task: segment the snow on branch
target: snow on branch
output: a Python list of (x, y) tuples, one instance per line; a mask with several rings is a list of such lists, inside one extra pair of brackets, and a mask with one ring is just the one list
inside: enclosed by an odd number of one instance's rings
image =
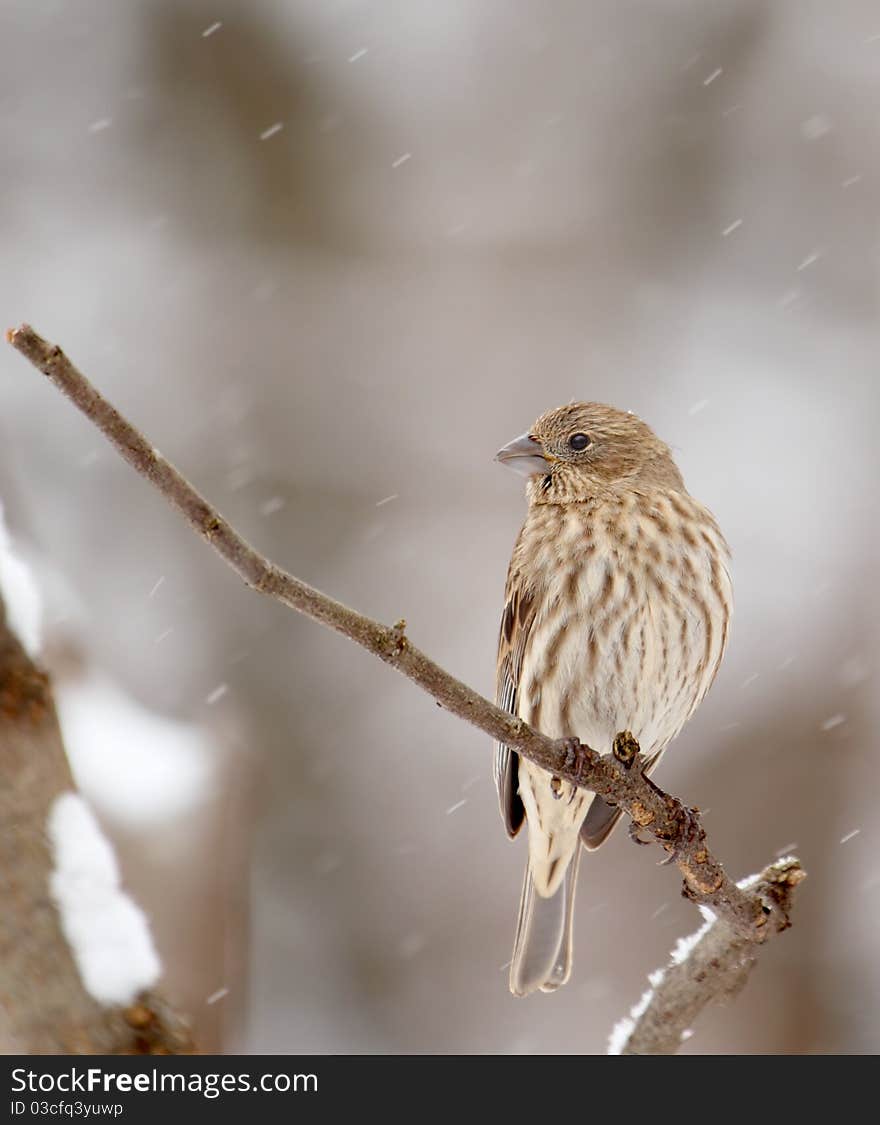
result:
[(590, 790), (627, 813), (637, 827), (659, 841), (682, 873), (684, 896), (709, 907), (735, 936), (756, 951), (765, 940), (789, 927), (790, 895), (763, 897), (756, 889), (736, 886), (710, 851), (698, 813), (662, 791), (644, 775), (638, 745), (625, 731), (616, 738), (613, 755), (604, 755), (574, 739), (550, 739), (489, 702), (443, 669), (410, 643), (402, 620), (389, 627), (351, 610), (278, 567), (248, 544), (206, 499), (100, 394), (57, 346), (45, 340), (26, 324), (7, 333), (7, 341), (55, 384), (104, 435), (124, 460), (151, 483), (249, 587), (346, 636), (406, 676), (444, 708), (560, 778)]
[[(698, 931), (678, 941), (670, 956), (669, 965), (648, 975), (650, 987), (628, 1015), (616, 1024), (609, 1038), (608, 1054), (673, 1054), (692, 1033), (693, 1020), (707, 1004), (731, 999), (741, 990), (757, 960), (759, 947), (746, 939), (723, 919), (718, 919), (710, 907), (700, 906), (705, 922)], [(739, 886), (758, 896), (770, 910), (778, 903), (787, 912), (794, 889), (806, 876), (795, 857), (787, 857), (777, 861), (759, 874), (740, 881)]]
[(2, 503), (0, 505), (0, 586), (7, 619), (10, 627), (19, 639), (30, 657), (36, 659), (41, 649), (42, 604), (39, 591), (30, 569), (14, 549), (5, 522)]
[(151, 988), (161, 971), (142, 912), (120, 889), (115, 857), (84, 802), (75, 793), (48, 678), (32, 657), (39, 643), (39, 595), (29, 570), (11, 551), (5, 528), (0, 527), (0, 861), (0, 1050), (8, 1054), (180, 1053), (193, 1050), (191, 1036), (177, 1013)]
[(161, 973), (161, 966), (144, 913), (122, 889), (116, 856), (85, 801), (75, 793), (67, 792), (55, 798), (49, 813), (47, 829), (53, 853), (54, 868), (50, 878), (50, 891), (60, 913), (62, 930), (70, 946), (85, 988), (99, 1003), (107, 1005), (131, 1005), (142, 991), (155, 985)]

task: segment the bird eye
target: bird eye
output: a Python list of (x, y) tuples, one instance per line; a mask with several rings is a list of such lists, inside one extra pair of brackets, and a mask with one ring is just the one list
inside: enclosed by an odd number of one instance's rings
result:
[(583, 451), (591, 444), (591, 440), (587, 434), (580, 432), (571, 435), (568, 441), (569, 447), (575, 451)]

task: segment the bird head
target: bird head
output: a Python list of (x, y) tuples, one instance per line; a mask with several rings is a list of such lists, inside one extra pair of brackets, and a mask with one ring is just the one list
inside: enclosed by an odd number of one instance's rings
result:
[(529, 479), (528, 493), (532, 502), (561, 503), (589, 500), (617, 487), (662, 486), (682, 488), (682, 480), (669, 449), (642, 420), (633, 414), (599, 403), (570, 403), (542, 415), (528, 432), (500, 449), (495, 460)]

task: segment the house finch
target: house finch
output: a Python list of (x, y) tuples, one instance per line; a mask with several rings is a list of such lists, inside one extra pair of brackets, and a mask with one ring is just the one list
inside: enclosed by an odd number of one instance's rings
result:
[[(528, 512), (509, 563), (497, 665), (497, 704), (550, 737), (576, 737), (599, 752), (610, 753), (615, 734), (628, 730), (637, 738), (650, 770), (705, 696), (716, 674), (726, 646), (732, 602), (727, 545), (711, 513), (689, 495), (668, 448), (638, 417), (603, 404), (572, 403), (541, 416), (530, 431), (500, 450), (496, 459), (527, 478)], [(569, 978), (572, 959), (572, 917), (580, 844), (593, 851), (609, 836), (620, 811), (497, 745), (495, 775), (503, 820), (510, 838), (528, 820), (528, 857), (510, 975), (510, 989), (516, 995), (555, 990)]]

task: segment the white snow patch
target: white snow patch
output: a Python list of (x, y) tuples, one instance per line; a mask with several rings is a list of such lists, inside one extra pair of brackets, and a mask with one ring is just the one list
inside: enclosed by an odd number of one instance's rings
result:
[[(612, 1055), (621, 1055), (635, 1027), (637, 1021), (647, 1008), (653, 997), (655, 989), (652, 987), (646, 990), (638, 1002), (632, 1008), (629, 1016), (623, 1018), (615, 1024), (609, 1036), (607, 1054)], [(658, 970), (662, 979), (663, 970)]]
[[(625, 1047), (639, 1019), (647, 1008), (666, 974), (666, 967), (651, 972), (648, 977), (650, 987), (631, 1010), (629, 1016), (623, 1018), (616, 1023), (609, 1037), (607, 1051), (608, 1055), (620, 1055)], [(700, 910), (705, 920), (704, 925), (692, 935), (679, 939), (671, 954), (669, 968), (687, 960), (696, 944), (705, 936), (717, 917), (711, 908), (701, 905)]]
[(690, 935), (680, 938), (671, 952), (671, 965), (678, 965), (684, 962), (691, 954), (696, 946), (708, 932), (714, 923), (715, 919), (714, 913), (697, 931)]
[(42, 603), (38, 588), (29, 568), (14, 551), (3, 517), (3, 509), (0, 503), (0, 590), (5, 608), (7, 622), (31, 658), (37, 657), (41, 648), (41, 631)]
[(286, 502), (284, 498), (280, 496), (273, 496), (261, 503), (259, 509), (261, 516), (267, 517), (281, 510), (285, 507)]
[(803, 137), (807, 140), (816, 140), (826, 135), (831, 131), (833, 124), (831, 120), (826, 114), (821, 113), (812, 116), (801, 123), (800, 130)]
[(220, 684), (207, 696), (205, 701), (208, 706), (213, 705), (221, 699), (227, 694), (229, 689), (228, 684), (224, 682)]
[(813, 251), (804, 258), (797, 267), (797, 272), (800, 272), (807, 268), (819, 260), (822, 256), (820, 251)]
[(86, 677), (56, 686), (56, 701), (67, 750), (77, 783), (104, 815), (133, 825), (148, 826), (188, 813), (216, 797), (216, 778), (208, 739), (199, 728), (146, 710), (104, 674), (92, 673)]
[(98, 1002), (107, 1005), (131, 1004), (141, 991), (154, 985), (161, 974), (161, 963), (152, 941), (146, 917), (130, 896), (121, 889), (118, 865), (111, 846), (103, 834), (93, 814), (81, 797), (71, 791), (57, 797), (48, 813), (47, 832), (53, 850), (54, 868), (50, 878), (50, 891), (60, 913), (62, 930), (70, 947), (85, 989)]

